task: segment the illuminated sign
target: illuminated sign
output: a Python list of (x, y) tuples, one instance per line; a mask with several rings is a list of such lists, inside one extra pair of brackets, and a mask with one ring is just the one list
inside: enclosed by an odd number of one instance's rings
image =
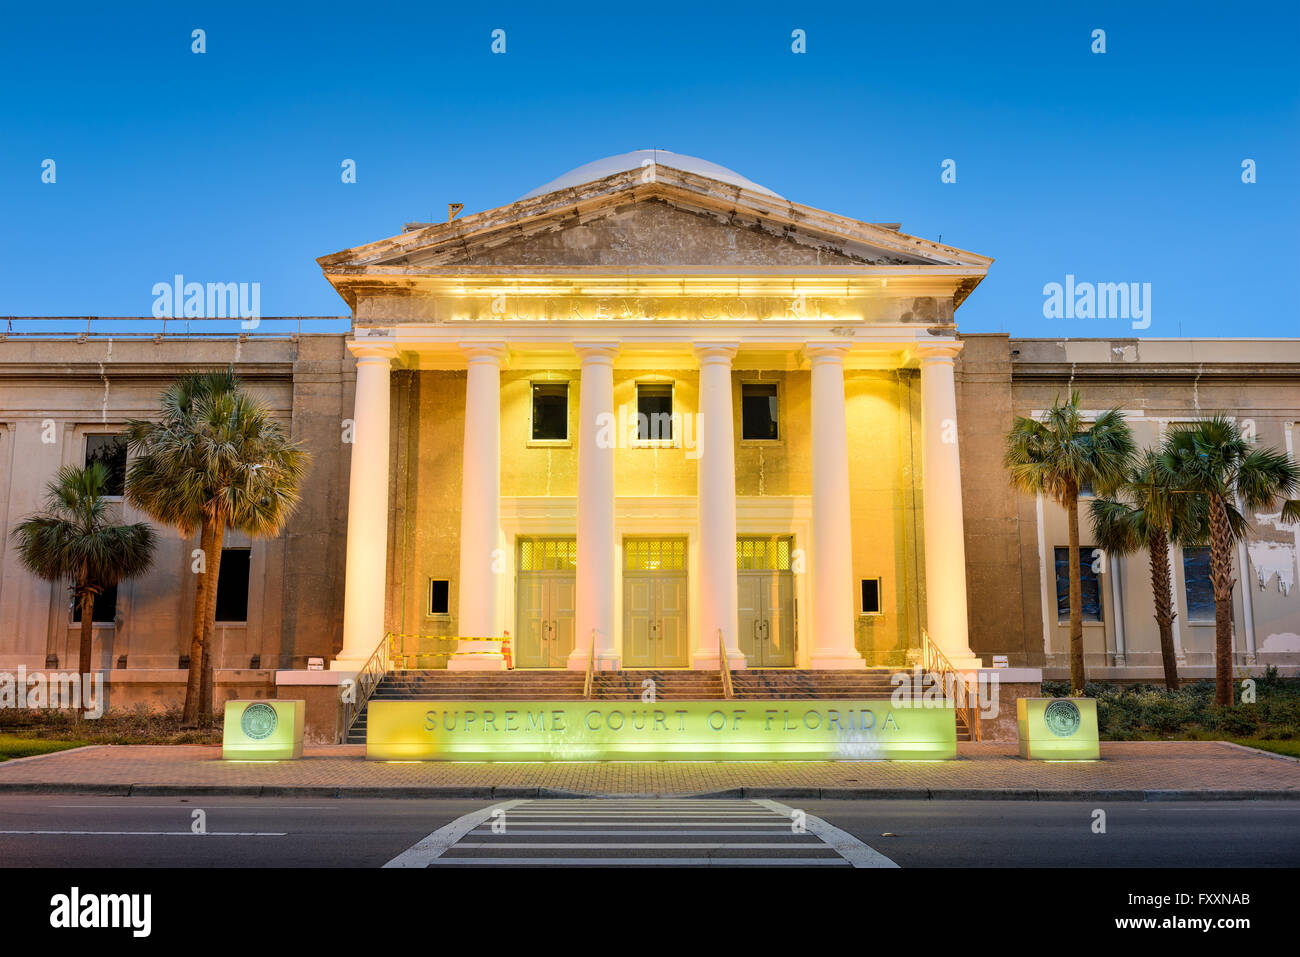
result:
[(782, 700), (639, 701), (371, 701), (368, 706), (366, 757), (379, 760), (544, 761), (657, 760), (760, 761), (775, 760), (935, 760), (956, 757), (955, 715), (952, 706), (894, 705), (889, 700)]
[(223, 760), (276, 760), (301, 758), (303, 751), (305, 700), (233, 700), (226, 703), (224, 715), (223, 738)]
[(1100, 756), (1096, 700), (1088, 698), (1021, 698), (1016, 701), (1021, 758), (1043, 760), (1098, 760)]

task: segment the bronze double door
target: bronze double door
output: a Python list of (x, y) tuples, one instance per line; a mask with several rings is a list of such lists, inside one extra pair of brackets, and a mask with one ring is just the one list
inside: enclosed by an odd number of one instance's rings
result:
[(517, 639), (514, 651), (515, 666), (519, 668), (564, 668), (574, 647), (575, 631), (576, 569), (576, 542), (570, 538), (521, 539), (518, 546), (517, 583)]
[(738, 589), (738, 644), (749, 668), (792, 667), (796, 664), (794, 583), (791, 569), (792, 539), (788, 537), (740, 538), (737, 543)]
[(688, 585), (686, 562), (686, 543), (684, 539), (647, 539), (624, 540), (623, 599), (623, 666), (630, 668), (672, 668), (689, 666)]

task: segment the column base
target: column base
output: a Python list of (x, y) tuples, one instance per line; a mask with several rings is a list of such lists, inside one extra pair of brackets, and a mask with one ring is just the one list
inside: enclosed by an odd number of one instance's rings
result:
[(857, 652), (849, 653), (814, 653), (811, 657), (809, 664), (813, 670), (866, 670), (866, 662)]
[[(621, 660), (615, 652), (602, 652), (598, 651), (593, 662), (593, 667), (596, 672), (620, 670)], [(588, 657), (585, 651), (580, 654), (576, 653), (570, 655), (566, 662), (567, 670), (586, 672)]]
[(328, 670), (334, 672), (348, 672), (354, 675), (362, 670), (369, 660), (369, 655), (362, 657), (345, 657), (341, 654), (329, 663)]
[[(691, 667), (695, 670), (719, 671), (721, 667), (721, 656), (716, 653), (700, 653), (692, 657)], [(728, 649), (727, 655), (729, 668), (734, 671), (747, 669), (746, 657), (738, 650)]]
[(961, 671), (985, 669), (981, 657), (973, 654), (971, 655), (949, 655), (948, 659), (955, 669)]
[(458, 672), (503, 671), (507, 670), (504, 656), (499, 653), (479, 653), (448, 657), (447, 671)]

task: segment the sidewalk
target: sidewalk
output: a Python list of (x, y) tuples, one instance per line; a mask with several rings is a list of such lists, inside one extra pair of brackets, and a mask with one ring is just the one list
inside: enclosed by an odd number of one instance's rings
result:
[(209, 795), (398, 798), (496, 798), (652, 795), (738, 797), (1067, 800), (1233, 800), (1300, 799), (1300, 762), (1219, 742), (1103, 742), (1101, 762), (1045, 764), (1020, 760), (1013, 743), (961, 743), (958, 760), (945, 762), (743, 762), (465, 763), (429, 762), (407, 763), (366, 762), (360, 745), (307, 748), (305, 759), (272, 763), (222, 762), (219, 746), (96, 746), (0, 763), (0, 792), (72, 792), (117, 795)]

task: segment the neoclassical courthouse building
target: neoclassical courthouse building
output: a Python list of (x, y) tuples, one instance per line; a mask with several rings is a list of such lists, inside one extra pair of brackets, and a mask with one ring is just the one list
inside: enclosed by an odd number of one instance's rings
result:
[[(179, 371), (232, 365), (315, 456), (298, 514), (276, 539), (226, 538), (216, 640), (221, 694), (265, 694), (285, 669), (358, 668), (391, 633), (413, 667), (443, 667), (461, 638), (510, 635), (515, 666), (585, 669), (590, 650), (601, 668), (718, 668), (721, 639), (732, 667), (847, 669), (912, 661), (924, 631), (957, 665), (1043, 668), (1050, 677), (1067, 671), (1065, 516), (1056, 505), (1012, 491), (1000, 458), (1013, 415), (1038, 413), (1073, 388), (1090, 410), (1121, 406), (1143, 442), (1155, 442), (1169, 424), (1218, 411), (1249, 420), (1260, 442), (1295, 453), (1300, 437), (1300, 343), (1296, 340), (1028, 339), (958, 333), (957, 311), (990, 269), (991, 258), (802, 205), (707, 161), (644, 150), (585, 165), (509, 204), (321, 257), (319, 266), (352, 312), (351, 334), (59, 339), (10, 335), (0, 346), (0, 512), (7, 530), (35, 509), (58, 467), (100, 457), (120, 475), (126, 453), (115, 436), (128, 418), (150, 415), (160, 392)], [(95, 609), (96, 660), (123, 701), (180, 696), (192, 598), (191, 541), (164, 529), (154, 570), (104, 596)], [(1299, 529), (1256, 514), (1252, 538), (1238, 552), (1234, 647), (1241, 667), (1300, 664), (1300, 598), (1294, 590)], [(1146, 556), (1097, 556), (1084, 531), (1085, 650), (1093, 675), (1151, 679), (1161, 674)], [(25, 572), (8, 537), (0, 545), (0, 668), (75, 668), (78, 630), (67, 592)], [(1214, 612), (1203, 548), (1174, 552), (1178, 653), (1186, 675), (1211, 674)]]

